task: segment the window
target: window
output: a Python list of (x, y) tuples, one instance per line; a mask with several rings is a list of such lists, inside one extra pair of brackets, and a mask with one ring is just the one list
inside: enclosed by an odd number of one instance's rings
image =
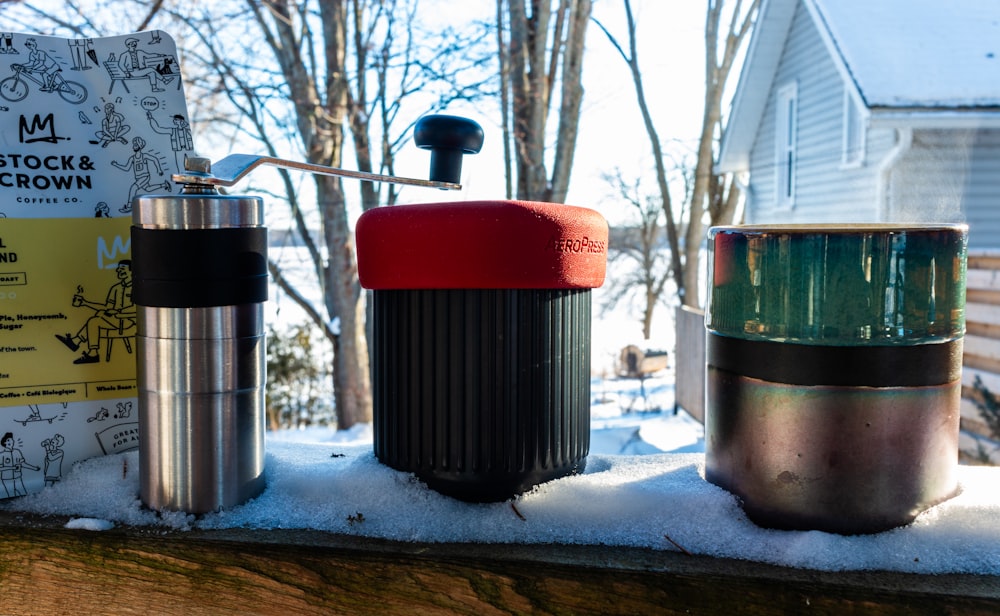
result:
[(776, 184), (776, 203), (779, 208), (790, 208), (794, 205), (795, 187), (797, 114), (797, 86), (794, 82), (783, 86), (777, 91), (776, 112), (775, 152)]
[(843, 144), (842, 163), (846, 166), (860, 166), (864, 161), (866, 129), (862, 109), (850, 91), (845, 88), (843, 107)]

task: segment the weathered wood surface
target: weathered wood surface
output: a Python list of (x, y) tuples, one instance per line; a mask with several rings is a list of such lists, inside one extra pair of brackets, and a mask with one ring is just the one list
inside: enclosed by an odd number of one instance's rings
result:
[(585, 546), (560, 546), (420, 544), (358, 538), (311, 531), (166, 531), (154, 529), (67, 530), (61, 520), (2, 514), (0, 518), (0, 614), (115, 614), (119, 615), (332, 614), (632, 614), (995, 614), (1000, 613), (1000, 576), (923, 575), (876, 572), (827, 573), (687, 555), (677, 552)]

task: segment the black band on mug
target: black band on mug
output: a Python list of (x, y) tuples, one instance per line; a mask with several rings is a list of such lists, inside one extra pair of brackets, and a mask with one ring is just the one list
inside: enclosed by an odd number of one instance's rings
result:
[(707, 332), (707, 365), (744, 376), (772, 382), (797, 385), (861, 386), (878, 387), (912, 387), (943, 385), (961, 379), (963, 339), (946, 342), (911, 345), (879, 346), (833, 346), (739, 339)]

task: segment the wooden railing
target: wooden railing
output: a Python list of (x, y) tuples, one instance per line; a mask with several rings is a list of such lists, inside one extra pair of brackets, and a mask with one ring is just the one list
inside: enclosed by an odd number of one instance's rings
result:
[(1000, 614), (1000, 576), (959, 574), (925, 575), (883, 572), (821, 572), (684, 554), (676, 551), (569, 545), (426, 544), (369, 539), (305, 530), (164, 531), (159, 529), (119, 528), (107, 531), (67, 530), (60, 518), (38, 518), (4, 513), (0, 517), (0, 614), (212, 615), (413, 614), (606, 614), (938, 614)]

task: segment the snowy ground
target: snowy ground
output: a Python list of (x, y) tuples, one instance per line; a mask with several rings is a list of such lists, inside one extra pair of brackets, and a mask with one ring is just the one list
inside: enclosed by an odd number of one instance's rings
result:
[(592, 383), (591, 432), (591, 453), (619, 455), (644, 455), (662, 453), (683, 453), (704, 452), (703, 426), (682, 410), (674, 414), (674, 387), (672, 371), (668, 370), (653, 375), (640, 384), (637, 379), (595, 377)]

